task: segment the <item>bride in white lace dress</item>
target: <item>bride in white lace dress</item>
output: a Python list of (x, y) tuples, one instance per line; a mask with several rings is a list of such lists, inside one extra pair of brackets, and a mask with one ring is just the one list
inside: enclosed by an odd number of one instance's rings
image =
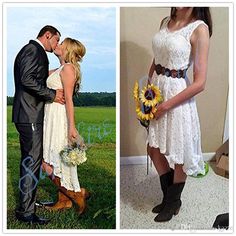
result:
[[(160, 177), (161, 188), (163, 192), (163, 198), (162, 203), (153, 208), (153, 213), (159, 213), (154, 220), (158, 222), (171, 220), (172, 216), (177, 214), (182, 203), (180, 199), (187, 175), (205, 174), (204, 163), (201, 150), (201, 138), (199, 121), (194, 96), (204, 90), (206, 80), (209, 39), (212, 33), (212, 23), (209, 8), (205, 7), (196, 8), (186, 7), (173, 7), (171, 10), (171, 16), (167, 17), (162, 20), (160, 30), (153, 38), (153, 45), (154, 59), (149, 71), (149, 83), (153, 83), (159, 87), (163, 95), (164, 101), (159, 107), (155, 115), (155, 119), (150, 121), (149, 130), (147, 141), (148, 145), (147, 148), (150, 156)], [(186, 71), (193, 63), (193, 82), (191, 85), (186, 75)]]
[(79, 89), (81, 78), (80, 67), (78, 62), (80, 62), (86, 51), (84, 45), (75, 39), (67, 38), (54, 50), (55, 55), (57, 55), (61, 64), (60, 68), (51, 73), (47, 80), (47, 87), (54, 89), (63, 89), (64, 93), (65, 101), (64, 105), (57, 103), (49, 103), (45, 104), (44, 126), (43, 145), (43, 168), (49, 175), (59, 189), (58, 194), (58, 200), (55, 205), (46, 208), (50, 210), (59, 210), (72, 207), (72, 201), (79, 206), (79, 214), (83, 213), (86, 205), (85, 200), (88, 196), (88, 192), (83, 188), (80, 187), (77, 174), (77, 166), (70, 166), (62, 162), (59, 154), (62, 149), (67, 146), (69, 142), (73, 142), (76, 138), (78, 134), (75, 125), (73, 99), (72, 101), (73, 93)]

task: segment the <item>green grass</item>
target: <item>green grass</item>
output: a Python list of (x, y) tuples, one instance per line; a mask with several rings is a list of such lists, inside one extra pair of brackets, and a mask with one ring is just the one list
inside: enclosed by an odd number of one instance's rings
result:
[[(28, 229), (32, 228), (53, 229), (115, 229), (115, 187), (116, 185), (115, 172), (115, 108), (97, 107), (89, 108), (75, 108), (76, 118), (78, 126), (79, 132), (84, 138), (86, 143), (90, 143), (87, 152), (88, 161), (78, 167), (78, 175), (81, 186), (87, 188), (92, 194), (91, 198), (87, 201), (88, 209), (84, 215), (79, 216), (74, 208), (59, 212), (51, 212), (41, 209), (37, 209), (37, 214), (51, 219), (51, 222), (45, 226), (33, 226), (17, 221), (14, 213), (17, 203), (19, 191), (18, 187), (19, 175), (20, 150), (18, 138), (18, 134), (13, 123), (11, 123), (11, 106), (8, 107), (7, 148), (7, 225), (8, 229)], [(57, 197), (56, 187), (52, 183), (46, 176), (42, 175), (41, 179), (38, 186), (37, 195), (38, 200), (46, 201), (51, 200), (55, 201)]]

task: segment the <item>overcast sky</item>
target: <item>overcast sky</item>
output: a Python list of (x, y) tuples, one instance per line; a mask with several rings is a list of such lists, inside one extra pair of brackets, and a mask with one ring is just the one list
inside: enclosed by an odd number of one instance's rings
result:
[[(15, 57), (19, 50), (31, 39), (35, 39), (40, 29), (47, 24), (55, 26), (61, 33), (61, 39), (67, 37), (71, 37), (79, 40), (86, 46), (87, 52), (81, 65), (82, 76), (82, 92), (115, 92), (116, 80), (116, 51), (115, 47), (116, 33), (116, 12), (114, 7), (62, 7), (13, 7), (7, 6), (7, 21), (5, 26), (7, 27), (7, 76), (8, 82), (7, 95), (10, 96), (14, 95), (13, 66)], [(48, 53), (48, 57), (50, 62), (50, 69), (59, 67), (59, 62), (53, 54)]]

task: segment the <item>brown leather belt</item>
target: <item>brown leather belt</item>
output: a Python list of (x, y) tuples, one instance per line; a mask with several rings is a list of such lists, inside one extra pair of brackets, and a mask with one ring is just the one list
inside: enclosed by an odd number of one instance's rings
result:
[(188, 69), (181, 70), (177, 70), (173, 69), (171, 70), (162, 66), (160, 65), (162, 64), (159, 64), (155, 65), (155, 70), (158, 76), (159, 75), (161, 74), (166, 76), (168, 77), (177, 78), (185, 78), (187, 70)]

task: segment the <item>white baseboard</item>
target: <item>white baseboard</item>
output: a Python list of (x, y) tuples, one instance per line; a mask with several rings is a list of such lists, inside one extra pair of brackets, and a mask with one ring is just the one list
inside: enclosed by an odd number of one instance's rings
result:
[(214, 152), (210, 152), (212, 153), (203, 153), (203, 157), (204, 161), (208, 161), (212, 160), (212, 159), (215, 155), (217, 153)]
[[(120, 157), (120, 164), (123, 165), (129, 165), (146, 164), (147, 162), (147, 157), (145, 156), (129, 156), (127, 157)], [(210, 161), (213, 157), (216, 154), (213, 152), (209, 153), (203, 153), (203, 157), (204, 161)]]

